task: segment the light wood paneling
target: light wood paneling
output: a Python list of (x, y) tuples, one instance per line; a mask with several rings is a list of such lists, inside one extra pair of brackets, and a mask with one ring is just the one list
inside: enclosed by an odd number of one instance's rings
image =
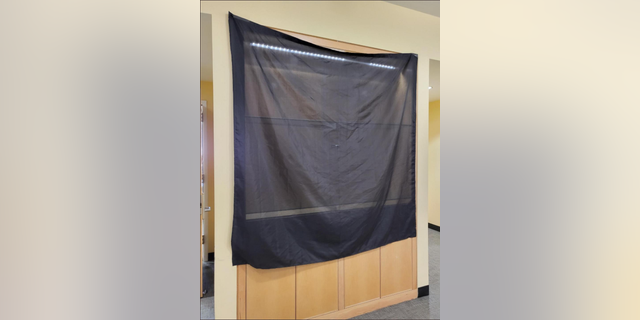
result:
[(412, 289), (413, 272), (412, 251), (411, 238), (395, 242), (387, 245), (381, 248), (381, 296), (385, 296), (396, 293)]
[(295, 319), (295, 267), (271, 269), (255, 269), (247, 264), (246, 307), (246, 319)]
[(237, 297), (237, 319), (246, 319), (246, 287), (247, 265), (237, 265), (237, 278), (238, 282)]
[(380, 248), (344, 258), (345, 269), (345, 308), (353, 305), (380, 297)]
[(378, 299), (363, 303), (341, 310), (312, 318), (315, 319), (347, 319), (361, 315), (370, 312), (399, 303), (417, 298), (417, 290), (411, 290)]
[(338, 310), (338, 260), (325, 262), (299, 266), (296, 267), (296, 318), (299, 319), (307, 318)]
[(412, 268), (413, 268), (412, 272), (413, 276), (412, 283), (412, 289), (417, 289), (417, 238), (416, 237), (412, 238), (411, 237), (412, 249)]
[(338, 260), (338, 309), (341, 310), (345, 308), (345, 289), (344, 284), (345, 286), (344, 262), (344, 258)]

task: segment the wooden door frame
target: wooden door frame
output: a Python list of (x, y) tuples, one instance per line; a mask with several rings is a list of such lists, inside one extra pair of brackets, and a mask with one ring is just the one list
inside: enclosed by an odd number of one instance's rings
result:
[[(204, 236), (203, 229), (204, 209), (205, 191), (203, 186), (202, 177), (204, 173), (203, 154), (204, 134), (204, 122), (202, 118), (205, 111), (206, 107), (206, 101), (201, 100), (200, 107), (201, 122), (200, 123), (200, 235), (199, 239), (200, 247), (200, 298), (204, 297), (203, 296), (203, 267), (202, 269), (204, 250), (204, 245), (202, 240)], [(204, 101), (205, 105), (203, 106)]]

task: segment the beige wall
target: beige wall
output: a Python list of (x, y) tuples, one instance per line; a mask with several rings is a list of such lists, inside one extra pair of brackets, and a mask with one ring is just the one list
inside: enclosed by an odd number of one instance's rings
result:
[(429, 102), (429, 132), (428, 173), (428, 219), (429, 223), (440, 226), (440, 100)]
[(205, 226), (205, 241), (204, 250), (205, 254), (204, 259), (206, 262), (208, 259), (207, 254), (214, 252), (215, 226), (215, 220), (213, 216), (214, 212), (214, 187), (213, 183), (214, 179), (213, 154), (213, 126), (209, 125), (213, 123), (213, 83), (209, 81), (200, 81), (200, 88), (201, 100), (207, 101), (207, 109), (205, 110), (206, 122), (207, 126), (205, 128), (207, 136), (206, 139), (208, 156), (206, 158), (207, 161), (205, 170), (206, 199), (203, 205), (205, 207), (209, 206), (213, 209), (209, 212), (205, 212), (204, 224)]
[(420, 57), (418, 62), (416, 180), (418, 251), (418, 286), (428, 286), (428, 224), (427, 195), (428, 111), (428, 103), (429, 59), (439, 59), (439, 18), (381, 1), (371, 2), (329, 1), (307, 2), (250, 2), (246, 1), (230, 2), (213, 1), (201, 3), (202, 13), (211, 14), (213, 44), (212, 42), (214, 97), (214, 144), (216, 148), (214, 164), (215, 180), (215, 215), (216, 225), (215, 240), (216, 264), (215, 281), (215, 318), (236, 318), (236, 295), (237, 277), (236, 268), (231, 265), (231, 249), (230, 245), (233, 209), (233, 132), (231, 59), (229, 48), (228, 12), (267, 26), (398, 52), (416, 53)]

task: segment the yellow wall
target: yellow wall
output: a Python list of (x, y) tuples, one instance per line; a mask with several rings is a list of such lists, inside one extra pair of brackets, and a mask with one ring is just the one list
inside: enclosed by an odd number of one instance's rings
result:
[(428, 187), (428, 219), (429, 223), (440, 226), (440, 100), (429, 102), (429, 157), (428, 170), (429, 174)]
[[(206, 202), (202, 205), (205, 207), (209, 206), (213, 209), (209, 212), (205, 212), (205, 239), (204, 252), (209, 253), (214, 252), (215, 247), (214, 245), (215, 233), (214, 204), (214, 174), (213, 139), (213, 127), (209, 125), (205, 128), (207, 135), (207, 153), (208, 151), (205, 178), (205, 182), (207, 195)], [(207, 101), (207, 109), (204, 114), (207, 118), (206, 124), (213, 124), (213, 83), (208, 81), (201, 81), (200, 84), (201, 100)], [(208, 260), (205, 253), (204, 261)]]
[(214, 164), (215, 180), (215, 211), (216, 229), (215, 236), (216, 268), (214, 284), (215, 296), (215, 318), (236, 318), (237, 272), (231, 261), (231, 236), (233, 208), (233, 132), (231, 60), (229, 45), (228, 12), (267, 26), (398, 52), (415, 53), (419, 56), (418, 66), (416, 156), (416, 180), (418, 251), (418, 286), (428, 286), (428, 254), (427, 165), (428, 143), (429, 59), (439, 59), (439, 18), (381, 1), (280, 1), (236, 2), (209, 1), (201, 3), (201, 12), (211, 14), (212, 26), (212, 42), (214, 97), (214, 143), (216, 147)]

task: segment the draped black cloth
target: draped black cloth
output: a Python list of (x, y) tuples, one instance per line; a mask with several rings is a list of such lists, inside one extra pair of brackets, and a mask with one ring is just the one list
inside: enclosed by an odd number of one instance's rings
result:
[(262, 269), (292, 266), (327, 261), (356, 254), (416, 235), (415, 200), (415, 155), (417, 54), (365, 54), (341, 52), (312, 44), (230, 14), (229, 21), (233, 77), (234, 131), (234, 213), (232, 237), (233, 265), (246, 264)]

